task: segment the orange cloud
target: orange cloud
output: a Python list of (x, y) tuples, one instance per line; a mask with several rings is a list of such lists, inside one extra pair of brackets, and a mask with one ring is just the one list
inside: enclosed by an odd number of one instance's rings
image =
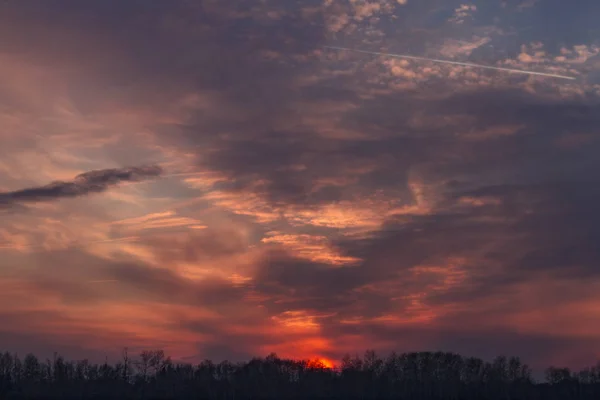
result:
[(287, 235), (276, 232), (270, 232), (269, 235), (261, 240), (264, 243), (272, 243), (282, 245), (292, 253), (301, 257), (305, 257), (312, 261), (336, 265), (352, 264), (361, 260), (354, 257), (349, 257), (340, 255), (331, 247), (327, 238), (323, 236), (299, 235)]

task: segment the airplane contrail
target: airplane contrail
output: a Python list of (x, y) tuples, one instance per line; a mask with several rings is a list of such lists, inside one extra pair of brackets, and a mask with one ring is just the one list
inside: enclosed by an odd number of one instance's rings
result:
[(575, 80), (575, 77), (562, 75), (538, 72), (491, 66), (469, 63), (445, 60), (422, 57), (413, 56), (379, 52), (370, 51), (332, 46), (322, 46), (328, 49), (356, 52), (367, 54), (414, 60), (435, 62), (462, 66), (476, 68), (489, 69), (514, 73), (518, 73), (564, 79)]

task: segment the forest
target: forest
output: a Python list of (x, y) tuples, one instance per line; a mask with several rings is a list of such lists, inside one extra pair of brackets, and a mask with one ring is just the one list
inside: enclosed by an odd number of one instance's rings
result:
[(237, 363), (225, 361), (218, 363), (206, 360), (196, 365), (173, 362), (162, 350), (143, 351), (133, 357), (124, 348), (121, 360), (115, 364), (104, 363), (94, 364), (86, 360), (68, 361), (56, 353), (52, 359), (41, 360), (31, 353), (22, 357), (8, 352), (0, 353), (0, 399), (229, 399), (233, 400), (254, 399), (360, 399), (471, 400), (600, 399), (600, 362), (595, 366), (574, 372), (567, 368), (548, 367), (545, 371), (545, 379), (537, 382), (532, 376), (532, 369), (517, 357), (500, 356), (489, 362), (448, 352), (417, 352), (391, 355), (381, 358), (372, 350), (365, 352), (364, 357), (345, 355), (338, 367), (330, 368), (320, 361), (283, 359), (274, 354)]

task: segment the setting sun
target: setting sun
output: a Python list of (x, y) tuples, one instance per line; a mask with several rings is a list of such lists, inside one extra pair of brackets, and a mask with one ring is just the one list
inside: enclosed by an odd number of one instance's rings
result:
[(316, 368), (333, 369), (335, 366), (332, 361), (325, 358), (323, 358), (317, 357), (319, 358), (315, 358), (308, 361), (308, 367), (312, 368)]

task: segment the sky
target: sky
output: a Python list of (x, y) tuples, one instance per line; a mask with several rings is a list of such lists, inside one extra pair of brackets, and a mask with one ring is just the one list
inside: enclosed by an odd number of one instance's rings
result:
[[(243, 360), (276, 352), (280, 357), (339, 359), (346, 353), (441, 350), (488, 359), (500, 354), (517, 355), (537, 369), (554, 364), (580, 368), (600, 359), (600, 144), (600, 30), (597, 23), (600, 5), (597, 0), (484, 0), (469, 2), (450, 0), (180, 0), (151, 2), (139, 0), (4, 0), (0, 5), (0, 342), (6, 351), (44, 355), (57, 351), (70, 359), (118, 357), (123, 346), (133, 350), (162, 348), (176, 360)], [(324, 45), (574, 76), (568, 80), (328, 49)]]

